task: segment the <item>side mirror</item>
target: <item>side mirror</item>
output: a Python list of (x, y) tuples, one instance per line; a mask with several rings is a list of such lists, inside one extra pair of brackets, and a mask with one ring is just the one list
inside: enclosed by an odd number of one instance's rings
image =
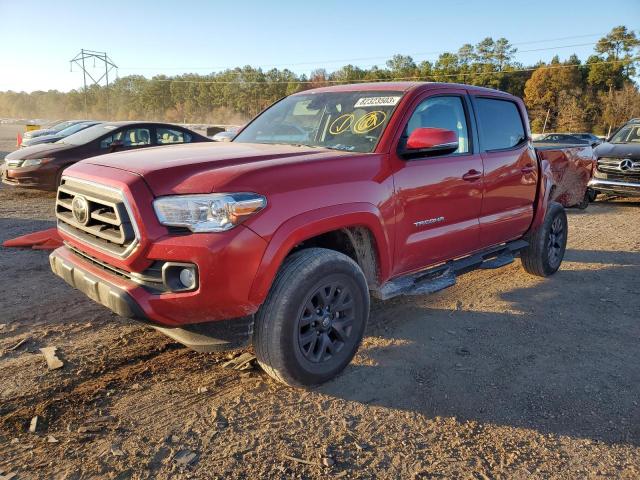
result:
[(458, 136), (456, 132), (444, 129), (424, 127), (426, 128), (416, 128), (407, 139), (406, 146), (400, 153), (403, 158), (407, 159), (438, 155), (443, 155), (455, 152), (459, 148)]

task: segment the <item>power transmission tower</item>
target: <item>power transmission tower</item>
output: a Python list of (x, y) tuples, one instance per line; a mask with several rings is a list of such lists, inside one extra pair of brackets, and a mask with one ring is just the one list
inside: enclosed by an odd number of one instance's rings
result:
[[(106, 86), (107, 116), (109, 118), (109, 72), (114, 69), (118, 68), (106, 52), (100, 52), (82, 49), (70, 62), (72, 72), (74, 63), (82, 69), (84, 82), (84, 103), (85, 117), (88, 117), (87, 96), (87, 76), (90, 78), (94, 85), (99, 85), (102, 80), (106, 78)], [(94, 78), (86, 67), (86, 60), (93, 59), (94, 63), (93, 65), (95, 68), (96, 61), (104, 63), (104, 72), (98, 79)]]

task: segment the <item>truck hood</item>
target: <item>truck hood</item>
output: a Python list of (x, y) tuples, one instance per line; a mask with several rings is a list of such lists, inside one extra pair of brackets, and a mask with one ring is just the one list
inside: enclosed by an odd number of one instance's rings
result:
[[(252, 171), (302, 162), (326, 160), (363, 154), (318, 148), (286, 145), (254, 144), (227, 142), (218, 143), (200, 143), (146, 148), (141, 150), (103, 155), (84, 160), (80, 163), (104, 166), (123, 170), (142, 176), (156, 196), (176, 194), (205, 193), (220, 191), (232, 181)], [(236, 181), (233, 188), (243, 188), (249, 191), (259, 190), (259, 185), (239, 185)]]
[(595, 152), (598, 158), (602, 157), (623, 158), (629, 158), (635, 160), (640, 160), (640, 144), (636, 143), (604, 143), (596, 147)]

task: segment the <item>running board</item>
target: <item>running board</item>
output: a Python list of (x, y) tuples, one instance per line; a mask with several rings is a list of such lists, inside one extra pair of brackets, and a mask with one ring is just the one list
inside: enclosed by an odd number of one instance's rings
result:
[(479, 268), (486, 269), (500, 268), (513, 262), (515, 253), (529, 245), (525, 240), (516, 240), (470, 256), (450, 261), (436, 267), (393, 279), (387, 282), (379, 288), (372, 290), (372, 295), (381, 300), (386, 300), (401, 295), (422, 295), (436, 292), (456, 284), (456, 276)]

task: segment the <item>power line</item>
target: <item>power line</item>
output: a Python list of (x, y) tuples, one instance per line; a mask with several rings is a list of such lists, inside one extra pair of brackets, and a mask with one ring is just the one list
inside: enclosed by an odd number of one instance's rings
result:
[[(329, 83), (360, 83), (394, 81), (426, 81), (430, 78), (435, 79), (457, 77), (462, 77), (474, 75), (481, 75), (485, 76), (502, 75), (551, 69), (568, 68), (573, 68), (597, 65), (623, 63), (627, 60), (615, 60), (611, 61), (592, 62), (588, 64), (572, 64), (552, 65), (509, 70), (505, 71), (481, 72), (463, 72), (452, 74), (438, 74), (404, 77), (356, 79), (346, 81), (344, 80), (327, 80), (315, 81), (307, 80), (305, 81), (292, 79), (287, 81), (267, 81), (269, 80), (257, 81), (242, 80), (236, 81), (212, 80), (213, 81), (201, 80), (167, 79), (153, 79), (149, 81), (168, 82), (198, 84), (224, 84), (249, 85), (290, 84), (306, 84)], [(640, 57), (632, 59), (634, 61), (640, 59)]]
[[(290, 67), (308, 65), (323, 65), (347, 62), (352, 62), (389, 59), (393, 54), (390, 55), (369, 57), (349, 58), (319, 61), (309, 61), (293, 63), (267, 64), (260, 65), (255, 68), (282, 67)], [(119, 70), (204, 70), (213, 71), (226, 68), (228, 66), (202, 66), (200, 67), (120, 67)], [(587, 34), (580, 35), (522, 42), (510, 43), (511, 46), (522, 45), (545, 43), (553, 41), (557, 41), (599, 36), (604, 34)], [(589, 42), (569, 45), (553, 46), (534, 49), (523, 50), (519, 50), (518, 53), (523, 53), (576, 47), (581, 46), (589, 46), (594, 45), (598, 42)], [(440, 55), (446, 53), (454, 53), (446, 51), (431, 51), (429, 52), (417, 52), (406, 54), (410, 56), (419, 56)]]

